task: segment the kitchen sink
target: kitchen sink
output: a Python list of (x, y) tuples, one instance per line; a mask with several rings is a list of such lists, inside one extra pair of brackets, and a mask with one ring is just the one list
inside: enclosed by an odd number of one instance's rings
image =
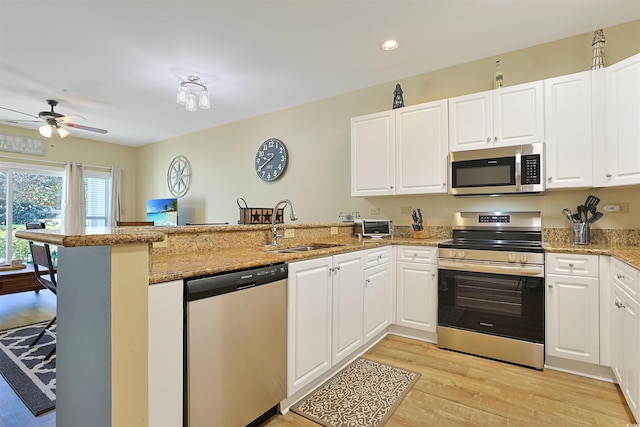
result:
[(281, 253), (295, 253), (306, 252), (310, 251), (330, 248), (334, 247), (341, 246), (340, 244), (320, 243), (312, 243), (312, 244), (300, 246), (284, 248), (279, 248), (268, 250), (268, 252)]

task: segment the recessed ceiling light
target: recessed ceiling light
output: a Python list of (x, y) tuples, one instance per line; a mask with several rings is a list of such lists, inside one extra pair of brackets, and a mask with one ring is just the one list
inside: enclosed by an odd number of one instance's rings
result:
[(386, 40), (380, 45), (381, 49), (386, 50), (393, 50), (398, 48), (399, 47), (399, 43), (395, 40)]

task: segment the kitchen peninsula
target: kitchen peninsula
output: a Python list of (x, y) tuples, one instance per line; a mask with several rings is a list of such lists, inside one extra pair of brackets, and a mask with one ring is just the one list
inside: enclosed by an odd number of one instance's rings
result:
[[(50, 229), (17, 231), (16, 237), (59, 246), (58, 276), (60, 285), (58, 292), (57, 419), (58, 425), (131, 426), (155, 425), (150, 419), (158, 406), (152, 402), (149, 384), (157, 379), (149, 375), (149, 355), (151, 351), (149, 324), (149, 289), (172, 281), (177, 282), (185, 278), (283, 262), (291, 262), (389, 245), (436, 246), (439, 241), (449, 238), (449, 228), (430, 227), (431, 237), (427, 239), (411, 239), (411, 233), (397, 232), (393, 239), (361, 240), (353, 237), (354, 229), (351, 223), (325, 224), (287, 224), (286, 228), (295, 233), (294, 237), (282, 240), (279, 246), (284, 247), (314, 243), (330, 243), (335, 246), (303, 253), (279, 253), (264, 245), (270, 241), (270, 227), (266, 225), (246, 226), (139, 227), (90, 229), (67, 232)], [(545, 249), (549, 252), (572, 253), (614, 256), (640, 269), (640, 246), (600, 244), (577, 246), (558, 240), (550, 243), (547, 238)]]

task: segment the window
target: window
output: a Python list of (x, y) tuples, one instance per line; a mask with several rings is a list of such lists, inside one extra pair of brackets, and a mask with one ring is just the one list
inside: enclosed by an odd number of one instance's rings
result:
[(110, 193), (110, 175), (106, 173), (98, 173), (85, 171), (84, 176), (85, 187), (86, 219), (86, 225), (90, 227), (96, 226), (100, 226), (104, 227), (109, 225), (109, 217), (110, 211), (109, 207)]
[(61, 206), (63, 182), (63, 173), (59, 168), (55, 169), (51, 168), (34, 169), (13, 167), (0, 169), (0, 263), (9, 263), (14, 259), (29, 260), (29, 249), (27, 241), (15, 238), (14, 234), (17, 229), (24, 229), (27, 222), (45, 222), (47, 228), (56, 228), (60, 226)]
[[(62, 195), (64, 170), (60, 167), (55, 167), (4, 164), (0, 166), (0, 264), (7, 264), (16, 259), (29, 260), (30, 256), (28, 242), (15, 237), (15, 230), (24, 229), (27, 222), (45, 222), (47, 228), (59, 228), (62, 221), (61, 215)], [(110, 173), (90, 171), (84, 170), (86, 210), (86, 226), (107, 226), (109, 223)]]

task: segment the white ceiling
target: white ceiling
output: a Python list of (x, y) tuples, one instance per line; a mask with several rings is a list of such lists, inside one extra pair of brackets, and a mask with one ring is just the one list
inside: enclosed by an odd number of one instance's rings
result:
[[(109, 130), (106, 135), (71, 129), (75, 136), (125, 145), (139, 146), (296, 105), (474, 60), (635, 20), (640, 18), (640, 0), (230, 0), (226, 1), (128, 0), (0, 0), (0, 106), (32, 114), (48, 109), (45, 100), (52, 98), (61, 101), (55, 110), (66, 115), (82, 115), (86, 120), (77, 119), (76, 123)], [(178, 84), (190, 74), (198, 74), (210, 89), (212, 109), (189, 113), (175, 102)], [(395, 38), (402, 44), (398, 50), (384, 53), (378, 46), (385, 38)], [(30, 118), (0, 109), (0, 121)], [(17, 125), (37, 129), (39, 123), (21, 123)]]

